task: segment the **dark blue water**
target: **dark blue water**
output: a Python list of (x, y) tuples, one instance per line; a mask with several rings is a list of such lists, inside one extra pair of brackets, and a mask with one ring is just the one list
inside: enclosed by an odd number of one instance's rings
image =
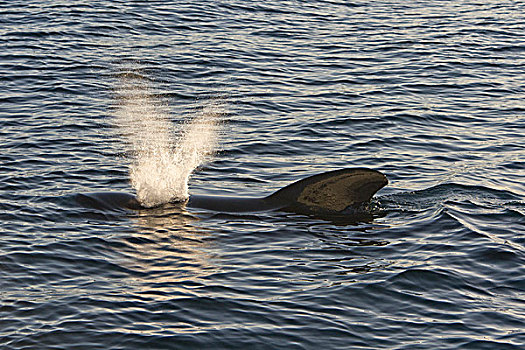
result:
[[(521, 1), (239, 1), (34, 1), (0, 1), (0, 346), (4, 349), (522, 349), (525, 345), (525, 3)], [(128, 173), (129, 153), (113, 122), (119, 76), (131, 73), (151, 84), (145, 93), (179, 125), (219, 96), (225, 106), (219, 151), (199, 167), (190, 180), (190, 193), (264, 196), (305, 176), (345, 167), (370, 167), (386, 174), (391, 183), (375, 196), (379, 212), (372, 221), (351, 224), (290, 213), (270, 212), (237, 215), (194, 210), (176, 204), (138, 211), (78, 203), (78, 194), (102, 191), (133, 192)]]

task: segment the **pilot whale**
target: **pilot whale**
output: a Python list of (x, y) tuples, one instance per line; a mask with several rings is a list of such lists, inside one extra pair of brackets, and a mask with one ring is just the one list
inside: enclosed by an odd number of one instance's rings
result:
[[(365, 204), (369, 202), (374, 194), (388, 183), (386, 176), (378, 171), (365, 168), (345, 168), (311, 176), (293, 183), (268, 196), (260, 198), (255, 198), (220, 196), (192, 195), (185, 203), (186, 207), (195, 208), (227, 213), (253, 212), (279, 210), (303, 214), (313, 214), (350, 213), (360, 209)], [(135, 210), (146, 209), (142, 207), (136, 197), (128, 193), (103, 192), (101, 193), (82, 194), (77, 196), (77, 201), (85, 205), (96, 206), (103, 209), (124, 208)]]

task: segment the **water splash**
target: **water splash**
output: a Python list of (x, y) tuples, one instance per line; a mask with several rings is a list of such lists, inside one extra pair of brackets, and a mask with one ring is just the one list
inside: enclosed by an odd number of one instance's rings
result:
[(225, 108), (222, 100), (212, 100), (184, 123), (176, 124), (171, 121), (167, 108), (155, 95), (150, 83), (139, 74), (133, 73), (121, 74), (119, 85), (115, 92), (119, 102), (114, 112), (114, 121), (124, 139), (131, 157), (130, 172), (130, 182), (136, 192), (138, 201), (145, 207), (153, 207), (173, 201), (184, 201), (189, 197), (188, 188), (188, 182), (192, 172), (214, 152), (217, 146), (220, 120)]

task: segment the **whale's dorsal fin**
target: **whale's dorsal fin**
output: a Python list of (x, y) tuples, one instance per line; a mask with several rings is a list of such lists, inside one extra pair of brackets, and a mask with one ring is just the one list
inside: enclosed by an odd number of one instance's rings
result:
[(339, 212), (351, 207), (356, 207), (365, 202), (368, 202), (374, 194), (388, 183), (387, 178), (381, 173), (374, 170), (363, 168), (347, 168), (323, 173), (300, 180), (281, 189), (266, 198), (268, 200), (285, 204), (292, 207), (298, 206), (316, 210), (321, 210), (335, 212)]

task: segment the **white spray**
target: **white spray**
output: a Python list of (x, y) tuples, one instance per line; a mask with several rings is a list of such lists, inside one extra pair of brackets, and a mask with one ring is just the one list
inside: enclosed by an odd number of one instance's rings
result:
[(131, 184), (136, 192), (138, 201), (145, 207), (152, 207), (173, 201), (182, 201), (188, 198), (188, 181), (193, 170), (203, 163), (209, 155), (213, 153), (216, 148), (218, 140), (218, 131), (220, 118), (224, 113), (224, 106), (220, 101), (214, 100), (210, 101), (208, 105), (200, 110), (188, 121), (179, 125), (180, 129), (177, 134), (176, 125), (170, 119), (166, 109), (154, 95), (150, 85), (139, 74), (125, 74), (121, 77), (119, 86), (116, 90), (116, 95), (119, 101), (114, 116), (115, 123), (123, 137), (131, 155), (130, 174)]

